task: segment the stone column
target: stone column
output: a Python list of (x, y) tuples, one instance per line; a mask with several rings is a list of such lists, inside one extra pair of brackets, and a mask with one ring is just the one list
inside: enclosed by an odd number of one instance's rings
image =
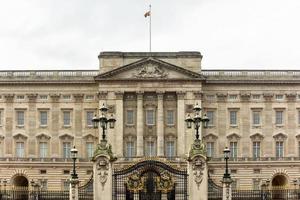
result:
[(158, 92), (157, 95), (158, 102), (157, 105), (157, 145), (157, 156), (164, 156), (164, 114), (163, 103), (163, 99), (164, 93), (162, 92)]
[(40, 119), (36, 119), (36, 100), (38, 95), (36, 94), (27, 94), (28, 100), (28, 120), (25, 126), (25, 131), (28, 132), (29, 137), (27, 142), (28, 148), (28, 154), (26, 154), (30, 157), (37, 155), (38, 155), (36, 151), (36, 137), (35, 139), (36, 131), (36, 124), (39, 120)]
[(189, 200), (207, 200), (208, 198), (208, 174), (206, 153), (206, 149), (204, 144), (202, 141), (198, 139), (199, 140), (194, 140), (193, 144), (191, 146), (188, 159), (188, 172), (189, 176), (188, 177), (189, 193), (190, 197)]
[(137, 156), (143, 156), (143, 139), (144, 121), (143, 103), (143, 92), (138, 92), (137, 95), (137, 129)]
[(123, 155), (123, 126), (124, 121), (123, 118), (123, 109), (124, 111), (123, 104), (123, 92), (115, 92), (116, 102), (116, 123), (115, 130), (117, 134), (115, 135), (116, 137), (115, 143), (119, 145), (116, 145), (116, 151), (115, 149), (116, 154), (118, 157), (122, 157)]
[(222, 182), (223, 186), (223, 195), (222, 200), (231, 200), (232, 198), (232, 192), (231, 187), (232, 179), (230, 178), (223, 178)]
[(113, 155), (112, 151), (111, 146), (109, 143), (108, 145), (106, 140), (102, 140), (100, 144), (99, 143), (96, 150), (92, 161), (94, 162), (93, 165), (93, 171), (94, 177), (93, 186), (94, 196), (94, 200), (112, 200), (112, 167), (113, 163), (116, 159)]
[(5, 145), (3, 146), (4, 150), (3, 156), (13, 156), (13, 148), (12, 150), (13, 144), (13, 140), (12, 136), (13, 130), (14, 129), (13, 126), (15, 124), (13, 120), (14, 118), (14, 111), (13, 106), (14, 94), (4, 94), (5, 102), (6, 115), (4, 116), (3, 114), (3, 118), (5, 118), (6, 123), (3, 127), (5, 131)]
[(178, 156), (184, 156), (185, 144), (185, 120), (185, 104), (184, 100), (185, 94), (184, 92), (177, 92), (177, 135), (177, 148)]
[(71, 178), (70, 181), (70, 187), (69, 196), (69, 200), (79, 200), (78, 189), (79, 182), (78, 178), (75, 179)]

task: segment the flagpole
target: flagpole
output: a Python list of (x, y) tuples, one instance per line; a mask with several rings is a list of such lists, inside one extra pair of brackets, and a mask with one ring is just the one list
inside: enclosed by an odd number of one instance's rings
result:
[(150, 16), (149, 21), (149, 38), (150, 36), (149, 41), (149, 52), (151, 52), (151, 18), (152, 14), (151, 9), (151, 3), (149, 6), (150, 15), (149, 18)]

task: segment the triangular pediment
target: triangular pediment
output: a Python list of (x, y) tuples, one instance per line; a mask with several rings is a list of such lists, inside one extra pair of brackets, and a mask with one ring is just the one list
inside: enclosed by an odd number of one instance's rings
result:
[(108, 80), (106, 79), (113, 80), (157, 80), (157, 79), (161, 80), (178, 79), (178, 80), (183, 79), (192, 79), (205, 80), (204, 76), (200, 74), (169, 63), (165, 62), (161, 60), (150, 57), (148, 58), (142, 59), (133, 63), (117, 68), (99, 75), (95, 77), (95, 80)]

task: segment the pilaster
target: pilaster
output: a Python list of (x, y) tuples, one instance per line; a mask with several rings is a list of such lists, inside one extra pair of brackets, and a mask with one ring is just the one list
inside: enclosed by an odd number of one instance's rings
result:
[(185, 144), (185, 120), (185, 100), (184, 100), (186, 92), (177, 92), (177, 129), (177, 136), (178, 146), (177, 144), (178, 150), (178, 156), (184, 156)]
[(116, 142), (117, 145), (116, 146), (115, 152), (118, 157), (122, 157), (123, 155), (123, 138), (124, 134), (123, 127), (124, 120), (123, 119), (124, 111), (123, 102), (123, 98), (124, 92), (120, 91), (116, 92), (115, 93), (116, 102), (115, 100), (116, 107), (116, 121), (117, 121), (116, 125), (115, 130), (117, 134), (115, 134)]
[(160, 91), (161, 92), (157, 92), (157, 101), (158, 99), (157, 108), (157, 145), (157, 155), (160, 156), (164, 156), (164, 113), (163, 102), (164, 92)]
[(139, 91), (138, 93), (137, 91), (137, 156), (139, 157), (144, 155), (143, 152), (144, 140), (143, 142), (144, 132), (144, 120), (143, 103), (143, 91)]

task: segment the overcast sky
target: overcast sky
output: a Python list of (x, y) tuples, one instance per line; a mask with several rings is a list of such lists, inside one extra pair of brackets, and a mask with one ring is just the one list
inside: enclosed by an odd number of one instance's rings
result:
[(152, 6), (152, 51), (200, 51), (203, 56), (202, 69), (300, 69), (300, 0), (0, 0), (0, 70), (41, 69), (98, 69), (98, 55), (100, 51), (148, 51), (149, 32), (148, 27), (148, 19), (143, 16), (151, 2)]

